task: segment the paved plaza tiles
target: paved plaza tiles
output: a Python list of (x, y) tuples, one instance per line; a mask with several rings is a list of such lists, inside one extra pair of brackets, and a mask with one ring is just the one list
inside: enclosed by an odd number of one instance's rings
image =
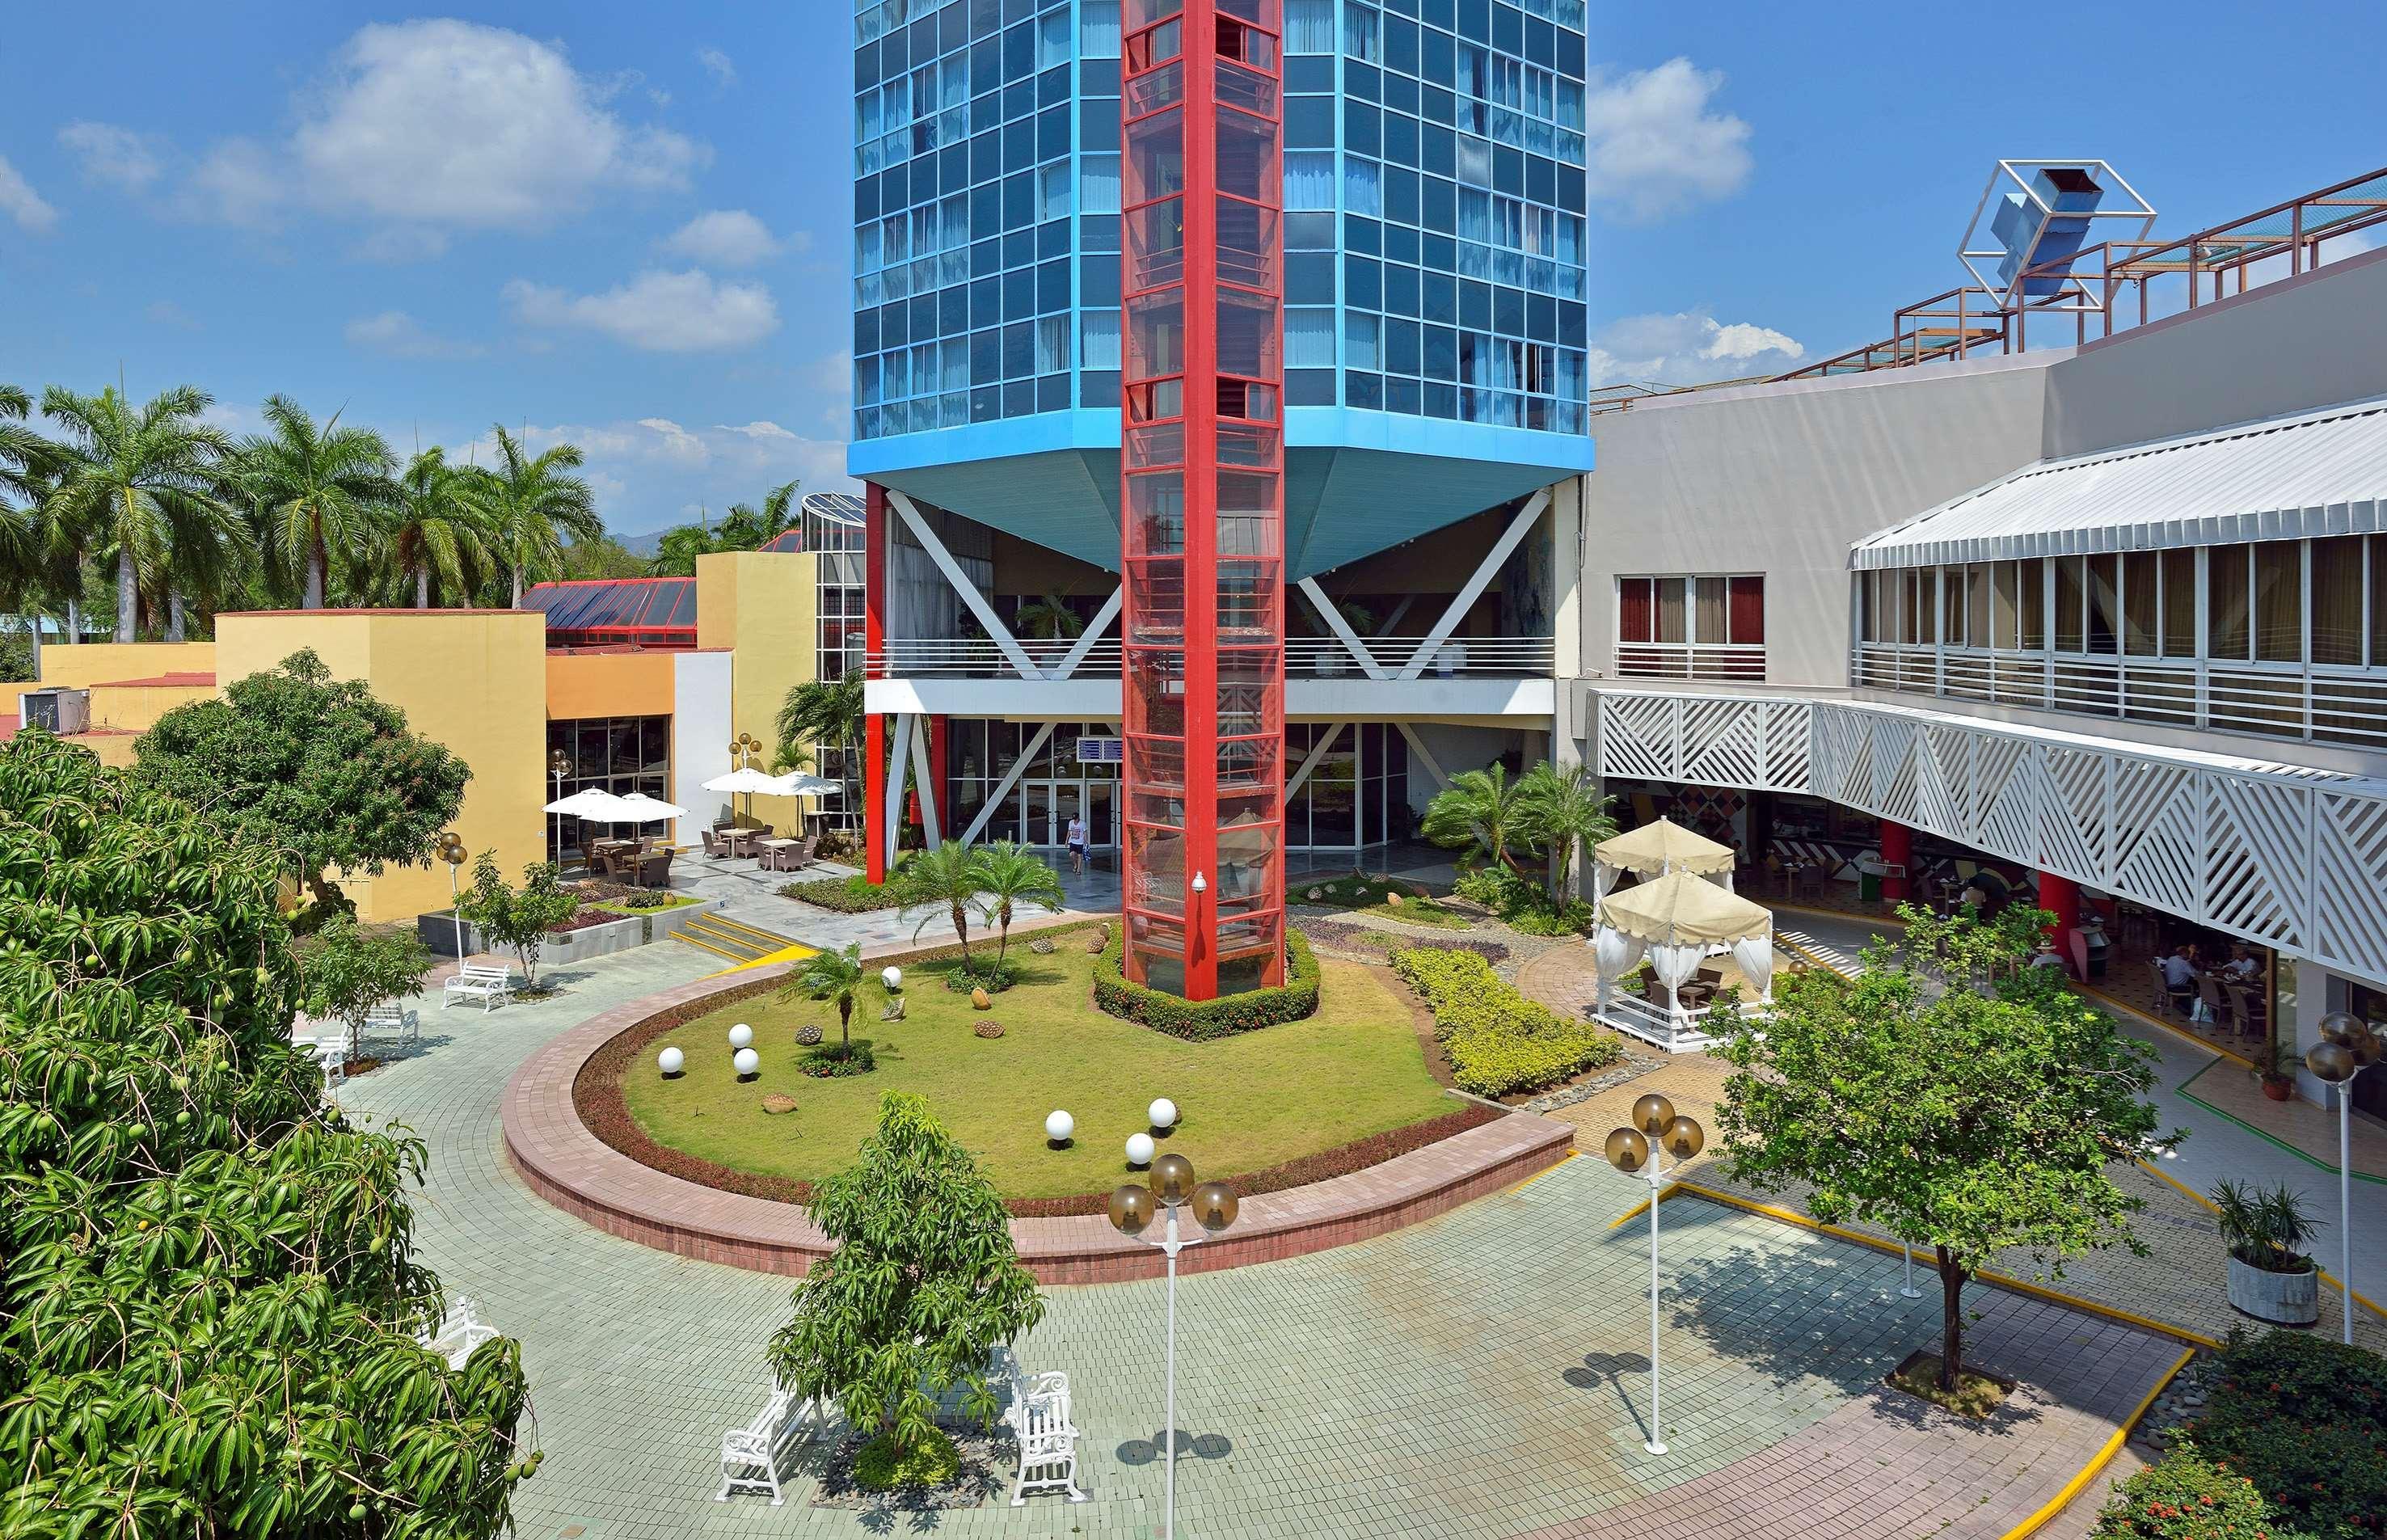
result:
[[(1628, 1516), (1711, 1535), (1814, 1533), (2002, 1535), (2057, 1492), (2175, 1361), (2170, 1340), (2012, 1294), (1977, 1290), (1979, 1357), (2027, 1379), (2011, 1412), (1976, 1428), (1880, 1388), (1881, 1375), (1936, 1332), (1934, 1302), (1900, 1300), (1896, 1259), (1695, 1200), (1666, 1205), (1666, 1458), (1643, 1453), (1648, 1340), (1646, 1228), (1611, 1226), (1641, 1189), (1581, 1157), (1522, 1187), (1390, 1236), (1307, 1257), (1189, 1278), (1181, 1284), (1179, 1521), (1186, 1536), (1577, 1534)], [(801, 1471), (786, 1506), (713, 1501), (719, 1431), (749, 1418), (766, 1390), (762, 1344), (788, 1313), (786, 1281), (681, 1258), (612, 1238), (538, 1201), (504, 1165), (495, 1108), (507, 1075), (535, 1046), (595, 1012), (697, 976), (707, 963), (688, 949), (657, 945), (563, 971), (560, 996), (488, 1014), (423, 1002), (422, 1046), (338, 1092), (353, 1114), (410, 1125), (433, 1154), (416, 1232), (424, 1259), (523, 1345), (546, 1463), (517, 1495), (517, 1533), (533, 1540), (796, 1533), (1147, 1536), (1157, 1533), (1161, 1287), (1140, 1282), (1049, 1291), (1046, 1320), (1019, 1344), (1026, 1366), (1070, 1371), (1089, 1504), (1042, 1499), (921, 1518), (812, 1508)]]

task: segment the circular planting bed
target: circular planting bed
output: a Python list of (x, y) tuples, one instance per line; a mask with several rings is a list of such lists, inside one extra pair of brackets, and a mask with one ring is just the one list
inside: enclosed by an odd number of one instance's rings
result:
[[(1181, 1117), (1158, 1147), (1188, 1155), (1205, 1175), (1230, 1179), (1250, 1198), (1233, 1232), (1188, 1256), (1200, 1269), (1305, 1253), (1381, 1233), (1512, 1183), (1564, 1157), (1572, 1142), (1567, 1126), (1451, 1097), (1430, 1073), (1410, 1005), (1379, 969), (1325, 959), (1321, 1006), (1312, 1016), (1212, 1041), (1185, 1041), (1104, 1014), (1092, 1004), (1092, 957), (1073, 935), (1047, 955), (1012, 948), (1026, 976), (982, 1012), (941, 985), (937, 956), (904, 959), (906, 1016), (887, 1023), (876, 956), (853, 1016), (853, 1041), (872, 1048), (874, 1072), (827, 1080), (802, 1073), (808, 1026), (839, 1042), (835, 1005), (778, 997), (794, 966), (777, 965), (682, 986), (602, 1015), (548, 1043), (515, 1073), (502, 1106), (507, 1153), (540, 1194), (614, 1233), (686, 1255), (781, 1273), (800, 1273), (828, 1248), (801, 1206), (813, 1181), (850, 1164), (887, 1090), (919, 1092), (975, 1154), (1011, 1205), (1022, 1260), (1048, 1282), (1105, 1281), (1156, 1273), (1158, 1254), (1112, 1231), (1100, 1211), (1110, 1188), (1135, 1177), (1122, 1148), (1158, 1096), (1174, 1100)], [(727, 1035), (739, 1022), (751, 1026), (758, 1072), (739, 1079)], [(1056, 1147), (1045, 1138), (1044, 1117), (1057, 1107), (1072, 1114), (1075, 1139)], [(684, 1072), (665, 1079), (655, 1061), (666, 1045), (682, 1051)]]

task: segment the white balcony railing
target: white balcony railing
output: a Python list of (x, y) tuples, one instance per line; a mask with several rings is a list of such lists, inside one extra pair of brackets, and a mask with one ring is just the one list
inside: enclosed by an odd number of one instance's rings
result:
[(2169, 726), (2346, 744), (2387, 751), (2387, 672), (2132, 656), (2115, 657), (1866, 643), (1855, 649), (1851, 682), (1859, 688), (1945, 697)]
[(1762, 681), (1765, 676), (1765, 650), (1762, 644), (1622, 643), (1618, 644), (1616, 672), (1619, 676), (1733, 681)]
[[(1019, 673), (999, 644), (984, 638), (907, 638), (891, 640), (865, 659), (868, 678), (933, 677), (1014, 678)], [(1464, 637), (1441, 641), (1421, 661), (1420, 678), (1549, 676), (1556, 667), (1554, 637)], [(1284, 643), (1287, 677), (1308, 679), (1368, 677), (1368, 672), (1340, 639), (1296, 636)], [(1417, 659), (1424, 637), (1362, 638), (1362, 645), (1381, 676), (1396, 679)], [(1075, 638), (1019, 641), (1018, 647), (1041, 677), (1053, 677), (1079, 644)], [(1119, 641), (1107, 637), (1088, 647), (1070, 677), (1117, 676), (1123, 662)]]

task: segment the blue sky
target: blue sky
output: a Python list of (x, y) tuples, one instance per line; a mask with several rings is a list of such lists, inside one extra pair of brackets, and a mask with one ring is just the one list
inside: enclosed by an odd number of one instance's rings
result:
[[(272, 390), (380, 427), (397, 443), (467, 444), (496, 420), (584, 444), (611, 524), (625, 535), (655, 529), (800, 475), (811, 488), (842, 487), (850, 104), (844, 3), (480, 5), (450, 16), (334, 4), (219, 4), (87, 13), (48, 5), (12, 18), (0, 94), (0, 381), (97, 387), (122, 373), (136, 396), (183, 380), (209, 388), (236, 429)], [(2030, 43), (1997, 42), (1978, 7), (1914, 4), (1629, 6), (1594, 2), (1594, 317), (1606, 376), (1691, 379), (1781, 367), (1874, 339), (1896, 305), (1952, 285), (1962, 227), (1997, 156), (2092, 155), (2112, 160), (2179, 232), (2233, 216), (2387, 161), (2387, 119), (2374, 72), (2387, 44), (2387, 5), (2343, 3), (2051, 6)]]

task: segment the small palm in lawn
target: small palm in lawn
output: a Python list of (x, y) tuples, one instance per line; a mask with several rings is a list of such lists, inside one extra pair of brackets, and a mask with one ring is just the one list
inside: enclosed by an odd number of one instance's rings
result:
[(1600, 795), (1598, 779), (1587, 766), (1579, 764), (1560, 770), (1545, 761), (1536, 764), (1519, 783), (1525, 804), (1525, 824), (1533, 838), (1548, 848), (1550, 866), (1549, 889), (1553, 900), (1564, 903), (1578, 845), (1595, 846), (1615, 836), (1617, 827), (1608, 812), (1614, 799)]
[(243, 440), (236, 452), (232, 481), (247, 502), (266, 553), (285, 582), (296, 580), (303, 608), (319, 609), (324, 606), (332, 551), (354, 565), (384, 549), (384, 523), (397, 501), (394, 458), (382, 435), (368, 429), (340, 426), (338, 412), (320, 426), (295, 400), (278, 394), (268, 398), (262, 410), (270, 432)]
[(1466, 772), (1454, 776), (1448, 788), (1431, 801), (1420, 827), (1426, 839), (1445, 848), (1482, 851), (1495, 865), (1506, 865), (1522, 875), (1523, 868), (1509, 852), (1511, 847), (1530, 845), (1529, 822), (1522, 781), (1509, 781), (1505, 766), (1496, 762), (1484, 769)]
[(834, 999), (840, 1011), (840, 1058), (851, 1058), (850, 1021), (865, 974), (858, 943), (850, 943), (840, 951), (819, 953), (805, 960), (787, 992), (817, 1001)]
[[(981, 868), (978, 854), (967, 843), (948, 839), (936, 846), (915, 852), (890, 877), (889, 885), (903, 906), (934, 905), (944, 909), (962, 945), (964, 972), (975, 972), (969, 946), (969, 910), (981, 892)], [(916, 927), (915, 937), (937, 916), (929, 915)]]
[(1007, 945), (1007, 933), (1018, 906), (1034, 905), (1057, 914), (1064, 906), (1067, 897), (1059, 877), (1051, 865), (1020, 843), (1006, 840), (991, 843), (978, 851), (978, 882), (983, 912), (999, 931), (995, 976), (1000, 981)]
[(499, 464), (474, 473), (468, 495), (488, 529), (488, 539), (511, 577), (511, 604), (519, 609), (526, 578), (533, 581), (562, 573), (567, 540), (595, 540), (604, 533), (587, 482), (574, 474), (584, 463), (583, 452), (573, 444), (556, 444), (534, 457), (500, 424), (494, 431)]
[(64, 429), (57, 480), (44, 496), (45, 511), (58, 536), (80, 552), (112, 557), (117, 585), (116, 641), (126, 644), (136, 639), (142, 578), (165, 572), (177, 541), (229, 540), (235, 518), (216, 489), (230, 441), (201, 419), (213, 398), (191, 385), (166, 390), (137, 410), (113, 388), (90, 397), (52, 385), (44, 395), (42, 411)]

